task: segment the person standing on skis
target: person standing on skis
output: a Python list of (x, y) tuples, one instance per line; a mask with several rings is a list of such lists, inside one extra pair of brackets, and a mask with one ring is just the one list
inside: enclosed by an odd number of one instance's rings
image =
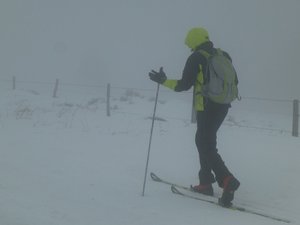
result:
[[(209, 98), (202, 95), (201, 92), (203, 85), (207, 82), (208, 77), (204, 75), (204, 71), (207, 71), (208, 61), (207, 57), (203, 53), (203, 51), (208, 54), (212, 54), (217, 51), (213, 44), (210, 40), (209, 35), (206, 29), (201, 27), (197, 27), (192, 29), (188, 32), (184, 43), (192, 50), (192, 54), (188, 57), (180, 80), (176, 80), (168, 79), (162, 67), (157, 71), (152, 70), (149, 74), (151, 80), (171, 89), (177, 92), (189, 90), (194, 85), (194, 106), (197, 112), (197, 130), (195, 140), (199, 155), (200, 163), (200, 170), (198, 174), (199, 176), (200, 184), (192, 187), (193, 190), (202, 194), (213, 196), (213, 188), (212, 184), (216, 181), (223, 190), (222, 196), (219, 200), (220, 204), (225, 207), (230, 207), (234, 196), (234, 192), (239, 188), (240, 183), (231, 173), (218, 153), (217, 146), (217, 132), (225, 118), (230, 107), (230, 103), (224, 104), (216, 103)], [(231, 61), (230, 55), (223, 51), (224, 55)]]

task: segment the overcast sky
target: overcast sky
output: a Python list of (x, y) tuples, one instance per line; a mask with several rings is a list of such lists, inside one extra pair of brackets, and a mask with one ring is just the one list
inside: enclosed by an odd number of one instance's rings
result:
[(240, 91), (242, 96), (253, 96), (283, 98), (300, 98), (300, 73), (299, 69), (300, 61), (300, 0), (151, 0), (0, 0), (0, 66), (1, 78), (9, 78), (13, 76), (23, 80), (44, 81), (53, 81), (58, 78), (65, 82), (92, 84), (105, 84), (109, 82), (116, 86), (155, 88), (149, 80), (147, 75), (149, 71), (163, 66), (169, 78), (180, 78), (186, 60), (190, 52), (184, 44), (185, 35), (190, 28), (197, 26), (202, 26), (206, 27), (215, 46), (220, 47), (230, 53), (238, 72), (240, 83)]

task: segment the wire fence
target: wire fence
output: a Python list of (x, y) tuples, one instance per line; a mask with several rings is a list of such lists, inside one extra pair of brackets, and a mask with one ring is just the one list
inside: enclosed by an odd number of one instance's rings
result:
[[(101, 96), (106, 103), (106, 115), (111, 116), (113, 109), (113, 113), (124, 113), (139, 116), (145, 116), (149, 114), (147, 110), (130, 111), (128, 108), (117, 107), (114, 103), (115, 99), (121, 102), (129, 102), (134, 98), (139, 98), (143, 102), (147, 97), (149, 103), (153, 102), (154, 98), (155, 89), (148, 89), (129, 87), (112, 86), (109, 84), (82, 84), (67, 82), (61, 82), (57, 79), (52, 82), (46, 82), (18, 80), (14, 77), (11, 79), (0, 79), (1, 88), (17, 90), (29, 90), (46, 95), (48, 94), (54, 98), (77, 94), (78, 95)], [(282, 133), (298, 136), (299, 100), (283, 99), (277, 99), (257, 97), (252, 97), (242, 96), (242, 102), (234, 102), (227, 119), (223, 125), (241, 127), (251, 129), (257, 129)], [(168, 90), (161, 89), (159, 99), (162, 117), (168, 119), (190, 121), (192, 113), (192, 91), (174, 94)], [(168, 101), (172, 101), (175, 99), (184, 102), (184, 107), (180, 107), (179, 113), (173, 111), (171, 112), (164, 106), (164, 102)], [(148, 104), (150, 112), (151, 104)], [(254, 113), (258, 116), (253, 116)], [(175, 101), (173, 104), (177, 104)], [(184, 112), (182, 113), (183, 108)]]

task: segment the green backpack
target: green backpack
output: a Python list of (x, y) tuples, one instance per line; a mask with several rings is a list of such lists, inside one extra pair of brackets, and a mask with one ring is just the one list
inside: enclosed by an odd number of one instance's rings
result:
[(238, 98), (239, 100), (238, 90), (237, 83), (238, 85), (237, 75), (236, 71), (231, 61), (226, 57), (221, 49), (216, 49), (215, 53), (210, 54), (203, 50), (198, 50), (207, 60), (207, 68), (204, 74), (207, 82), (203, 84), (201, 94), (206, 97), (210, 98), (214, 102), (221, 104), (229, 104), (233, 101)]

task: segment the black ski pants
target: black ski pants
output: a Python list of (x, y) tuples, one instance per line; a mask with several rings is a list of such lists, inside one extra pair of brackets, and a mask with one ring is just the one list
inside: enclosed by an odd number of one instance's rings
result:
[(217, 146), (217, 132), (219, 128), (224, 120), (228, 112), (230, 105), (221, 104), (215, 103), (207, 99), (205, 99), (204, 111), (197, 111), (197, 121), (196, 144), (199, 153), (200, 163), (200, 169), (199, 174), (200, 184), (209, 184), (214, 183), (216, 179), (220, 187), (222, 187), (224, 178), (232, 174), (229, 171), (221, 157), (218, 153)]

